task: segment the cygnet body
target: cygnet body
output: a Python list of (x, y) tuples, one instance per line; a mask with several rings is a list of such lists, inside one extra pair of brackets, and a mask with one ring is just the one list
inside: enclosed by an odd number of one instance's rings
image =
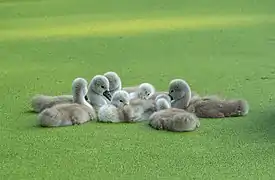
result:
[(55, 96), (51, 96), (39, 94), (34, 96), (33, 96), (31, 100), (31, 106), (33, 110), (33, 111), (38, 113), (43, 111), (44, 109), (49, 108), (55, 105), (60, 104), (69, 103), (73, 103), (73, 96), (71, 95), (65, 95)]
[(228, 100), (219, 98), (216, 96), (201, 97), (198, 95), (191, 97), (191, 89), (187, 82), (181, 79), (175, 79), (170, 82), (169, 87), (169, 95), (172, 100), (172, 107), (186, 110), (189, 112), (195, 113), (197, 117), (206, 118), (220, 118), (238, 116), (243, 116), (247, 114), (249, 110), (249, 107), (247, 101), (241, 99), (237, 100)]
[(139, 86), (132, 86), (130, 87), (123, 87), (122, 90), (123, 90), (129, 93), (129, 94), (135, 92), (139, 89)]
[(134, 116), (133, 110), (129, 104), (129, 95), (126, 91), (120, 90), (118, 91), (116, 91), (112, 97), (111, 102), (110, 104), (107, 104), (101, 107), (100, 108), (98, 112), (98, 121), (101, 122), (117, 123), (122, 122), (133, 122)]
[(93, 77), (88, 87), (88, 91), (87, 96), (90, 104), (94, 107), (96, 111), (102, 106), (110, 103), (111, 97), (111, 95), (109, 91), (109, 82), (107, 78), (105, 76), (101, 75), (97, 75)]
[(149, 100), (135, 98), (130, 100), (130, 105), (133, 109), (135, 118), (135, 121), (144, 121), (149, 120), (150, 115), (154, 113), (156, 110), (156, 106), (154, 100), (148, 99)]
[(96, 113), (94, 109), (84, 98), (87, 93), (88, 89), (87, 88), (87, 84), (88, 84), (86, 80), (82, 78), (77, 78), (73, 81), (72, 85), (73, 103), (68, 103), (58, 104), (44, 110), (38, 115), (38, 124), (44, 127), (53, 127), (66, 126), (73, 125), (78, 124), (76, 125), (82, 124), (91, 120), (95, 120), (97, 116), (96, 117)]
[(149, 121), (149, 125), (153, 128), (159, 130), (164, 130), (176, 132), (186, 132), (193, 131), (200, 126), (200, 122), (196, 115), (192, 113), (190, 113), (182, 109), (172, 108), (171, 109), (170, 97), (164, 94), (165, 95), (161, 95), (156, 98), (156, 102), (157, 112), (154, 113), (150, 116)]

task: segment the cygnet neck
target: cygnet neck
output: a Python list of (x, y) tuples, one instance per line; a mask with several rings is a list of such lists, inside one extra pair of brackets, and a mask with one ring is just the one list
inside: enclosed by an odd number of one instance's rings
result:
[(172, 101), (173, 103), (177, 103), (176, 102), (181, 104), (181, 107), (186, 108), (189, 106), (191, 99), (192, 95), (191, 97), (191, 89), (187, 83), (186, 86), (184, 88), (183, 92), (185, 92), (184, 96), (183, 96), (180, 98)]
[(111, 90), (109, 91), (113, 93), (119, 90), (121, 90), (121, 85), (118, 86), (113, 89), (109, 89)]
[(85, 99), (85, 95), (81, 92), (82, 93), (77, 93), (73, 94), (73, 102), (78, 104), (85, 105), (91, 108), (93, 108)]
[(188, 107), (191, 99), (191, 87), (190, 89), (189, 85), (187, 85), (185, 91), (185, 95), (183, 99), (185, 106), (186, 107)]
[(121, 90), (122, 88), (122, 83), (120, 79), (118, 81), (118, 86), (114, 89), (117, 90)]

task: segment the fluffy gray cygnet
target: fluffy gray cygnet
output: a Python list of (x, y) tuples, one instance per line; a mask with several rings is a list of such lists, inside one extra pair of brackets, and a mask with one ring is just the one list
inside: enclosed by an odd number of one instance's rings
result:
[(182, 109), (184, 109), (189, 112), (195, 113), (197, 117), (206, 118), (220, 118), (238, 116), (244, 116), (248, 114), (249, 110), (249, 106), (246, 100), (239, 99), (235, 100), (230, 100), (222, 99), (217, 96), (212, 96), (200, 97), (199, 95), (191, 96), (191, 88), (185, 80), (179, 79), (175, 79), (170, 82), (169, 89), (169, 95), (172, 100), (172, 107)]
[(200, 122), (196, 115), (192, 113), (190, 113), (182, 109), (172, 108), (171, 107), (170, 97), (165, 94), (156, 97), (156, 102), (157, 112), (154, 113), (150, 116), (149, 121), (149, 125), (153, 128), (157, 130), (164, 130), (176, 132), (187, 132), (196, 130), (200, 125)]
[(49, 108), (44, 109), (38, 116), (38, 122), (40, 126), (47, 127), (55, 127), (64, 126), (77, 125), (82, 124), (91, 120), (95, 120), (97, 118), (96, 113), (94, 109), (84, 98), (88, 91), (87, 86), (88, 84), (86, 80), (82, 78), (77, 78), (73, 81), (72, 85), (73, 103), (68, 103), (58, 104), (53, 106)]
[(130, 99), (134, 99), (136, 98), (143, 99), (147, 100), (148, 99), (155, 93), (155, 89), (153, 85), (149, 83), (143, 83), (141, 84), (140, 84), (139, 88), (134, 92), (130, 93)]
[(111, 104), (107, 104), (101, 107), (100, 108), (98, 112), (98, 121), (101, 122), (117, 123), (122, 122), (133, 122), (134, 117), (134, 113), (132, 108), (129, 104), (130, 98), (129, 100), (129, 95), (126, 91), (120, 90), (119, 90), (115, 92), (111, 100)]
[(121, 78), (119, 76), (116, 72), (110, 71), (108, 72), (107, 72), (103, 75), (108, 79), (109, 83), (109, 90), (111, 95), (113, 96), (113, 95), (116, 91), (121, 90), (122, 86)]
[(88, 87), (88, 91), (87, 95), (89, 103), (94, 107), (96, 111), (102, 106), (110, 103), (112, 97), (109, 91), (109, 82), (107, 78), (105, 76), (101, 75), (97, 75), (93, 77)]

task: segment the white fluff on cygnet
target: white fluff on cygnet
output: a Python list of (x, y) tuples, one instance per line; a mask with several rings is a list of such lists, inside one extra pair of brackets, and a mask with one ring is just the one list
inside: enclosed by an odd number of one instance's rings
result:
[(96, 111), (102, 106), (110, 103), (111, 97), (111, 95), (109, 91), (109, 82), (107, 78), (105, 76), (101, 75), (95, 75), (90, 82), (87, 95), (89, 102), (96, 110)]
[(136, 98), (143, 99), (147, 100), (148, 99), (155, 93), (155, 89), (153, 85), (148, 83), (143, 83), (141, 84), (140, 84), (139, 88), (134, 92), (130, 93), (130, 99), (134, 99)]
[(87, 87), (88, 84), (86, 80), (82, 78), (77, 78), (73, 81), (72, 85), (73, 103), (68, 103), (58, 104), (42, 111), (38, 116), (38, 124), (44, 127), (51, 127), (66, 126), (73, 125), (78, 124), (76, 125), (82, 124), (91, 120), (95, 120), (97, 116), (95, 111), (93, 107), (85, 100), (85, 94), (86, 96), (88, 90)]
[(58, 104), (69, 103), (73, 103), (73, 96), (71, 95), (67, 95), (51, 96), (39, 94), (34, 96), (33, 96), (31, 100), (31, 106), (33, 110), (33, 111), (38, 113), (43, 111), (44, 109), (49, 108), (53, 106)]
[(107, 104), (101, 107), (98, 112), (98, 121), (101, 122), (110, 122), (114, 123), (125, 122), (132, 122), (133, 118), (133, 110), (129, 104), (129, 95), (126, 91), (120, 90), (115, 92), (111, 100), (111, 104)]
[(108, 79), (109, 83), (109, 90), (111, 95), (113, 95), (116, 91), (121, 90), (122, 86), (122, 84), (121, 80), (119, 76), (116, 72), (108, 71), (110, 72), (107, 72), (103, 75)]
[(170, 97), (164, 94), (165, 95), (161, 95), (156, 98), (156, 106), (158, 111), (151, 115), (149, 119), (149, 125), (153, 128), (159, 130), (164, 130), (178, 132), (182, 132), (193, 131), (200, 126), (200, 122), (196, 115), (192, 113), (190, 113), (182, 109), (172, 108), (171, 107), (171, 102)]

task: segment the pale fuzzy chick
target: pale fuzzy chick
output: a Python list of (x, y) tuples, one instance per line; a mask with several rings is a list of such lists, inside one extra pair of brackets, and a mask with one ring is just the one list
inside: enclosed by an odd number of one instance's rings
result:
[(184, 110), (175, 108), (171, 108), (171, 106), (170, 97), (165, 94), (157, 97), (156, 100), (157, 112), (156, 112), (150, 116), (149, 121), (149, 125), (153, 128), (157, 130), (164, 130), (176, 132), (188, 132), (196, 130), (200, 126), (200, 122), (196, 115), (192, 113), (190, 113)]
[(120, 90), (115, 92), (111, 100), (111, 104), (107, 104), (101, 107), (98, 112), (98, 121), (101, 122), (119, 123), (120, 122), (133, 122), (134, 117), (134, 113), (133, 110), (129, 104), (130, 98), (129, 100), (129, 95), (126, 91)]
[(144, 83), (140, 84), (139, 88), (134, 92), (130, 93), (130, 99), (134, 99), (136, 98), (140, 99), (144, 99), (146, 100), (150, 98), (155, 92), (155, 89), (153, 85), (148, 83)]
[(109, 83), (109, 90), (111, 95), (113, 96), (113, 95), (116, 91), (121, 90), (122, 86), (121, 78), (119, 76), (116, 72), (110, 71), (108, 72), (107, 72), (103, 75), (108, 79)]
[(191, 97), (191, 88), (185, 80), (179, 79), (175, 79), (170, 82), (169, 89), (169, 95), (172, 100), (172, 107), (176, 108), (183, 109), (196, 114), (196, 116), (203, 118), (219, 118), (239, 116), (244, 116), (248, 114), (249, 110), (249, 106), (246, 100), (239, 99), (235, 100), (233, 99), (229, 100), (225, 99), (222, 99), (217, 96), (211, 96), (201, 97), (198, 95)]
[(88, 84), (86, 80), (82, 78), (77, 78), (73, 81), (72, 85), (73, 103), (68, 103), (58, 104), (42, 111), (38, 116), (38, 123), (40, 126), (47, 127), (55, 127), (64, 126), (77, 125), (85, 123), (91, 120), (95, 120), (97, 118), (96, 113), (94, 109), (85, 99), (85, 95), (86, 95), (88, 90), (87, 88), (87, 84)]
[(87, 95), (89, 102), (95, 109), (97, 112), (100, 107), (110, 103), (111, 97), (112, 97), (109, 91), (109, 82), (107, 78), (105, 76), (101, 75), (97, 75), (93, 77), (88, 87), (88, 91)]

